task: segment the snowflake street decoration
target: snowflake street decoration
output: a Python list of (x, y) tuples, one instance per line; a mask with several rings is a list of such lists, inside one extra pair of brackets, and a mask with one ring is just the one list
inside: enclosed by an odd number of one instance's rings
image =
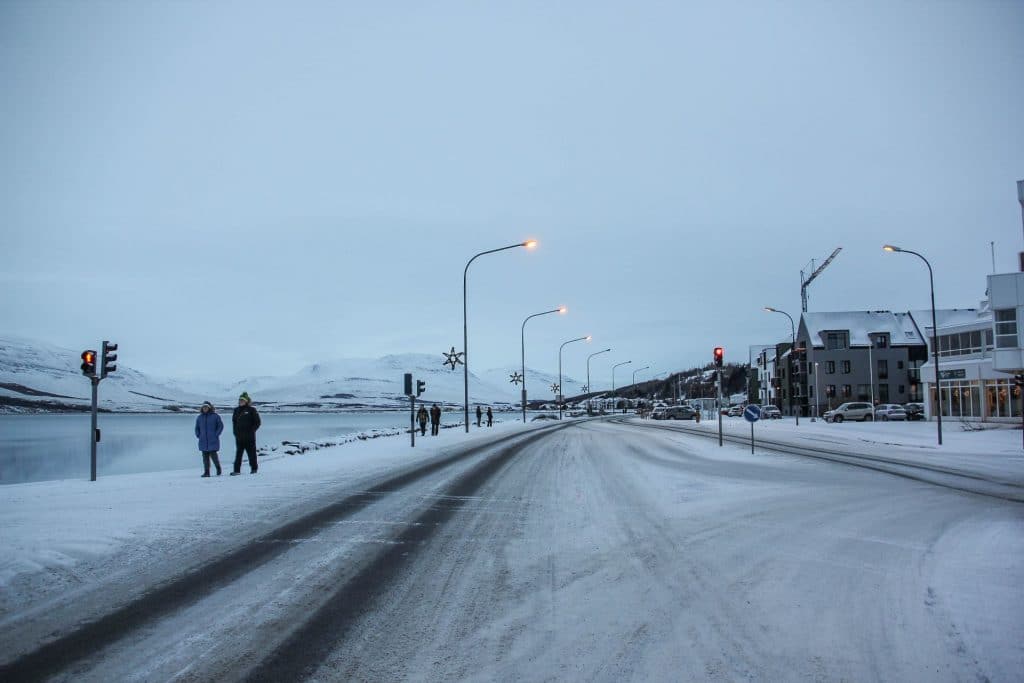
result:
[(450, 365), (453, 372), (456, 369), (457, 365), (464, 364), (462, 357), (465, 352), (456, 352), (453, 346), (449, 352), (441, 353), (445, 358), (444, 365)]
[(513, 372), (510, 376), (510, 382), (515, 385), (518, 385), (523, 382), (523, 375), (517, 372)]
[(584, 385), (580, 388), (582, 389), (582, 393), (588, 393), (589, 391), (589, 385)]
[(558, 383), (552, 383), (551, 388), (552, 392), (556, 394), (557, 395), (559, 391), (560, 387)]

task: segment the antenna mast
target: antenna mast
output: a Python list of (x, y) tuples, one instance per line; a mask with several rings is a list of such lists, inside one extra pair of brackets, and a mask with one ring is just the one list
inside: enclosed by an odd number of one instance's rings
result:
[[(806, 313), (808, 309), (808, 300), (807, 291), (808, 287), (828, 265), (832, 262), (842, 249), (842, 247), (838, 247), (832, 253), (819, 267), (813, 270), (810, 276), (804, 279), (804, 271), (800, 271), (801, 281), (801, 289), (802, 311)], [(814, 268), (814, 263), (812, 259), (810, 268)]]

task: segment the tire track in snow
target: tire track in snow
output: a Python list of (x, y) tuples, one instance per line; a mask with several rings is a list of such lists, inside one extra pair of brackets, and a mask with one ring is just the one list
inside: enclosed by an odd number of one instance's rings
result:
[(353, 578), (343, 585), (306, 621), (295, 630), (252, 670), (244, 677), (251, 681), (289, 681), (306, 679), (315, 674), (319, 666), (360, 618), (371, 611), (373, 602), (384, 594), (391, 583), (447, 521), (451, 519), (488, 481), (508, 464), (520, 450), (574, 423), (568, 422), (536, 432), (491, 456), (457, 478), (444, 492), (451, 504), (443, 506), (431, 506), (410, 523), (407, 529), (395, 538), (395, 542), (361, 569)]
[(293, 520), (212, 561), (163, 582), (139, 597), (94, 620), (82, 624), (67, 633), (60, 634), (37, 648), (0, 665), (0, 681), (35, 681), (52, 676), (87, 658), (94, 657), (107, 647), (159, 619), (196, 603), (288, 551), (295, 541), (307, 539), (327, 527), (363, 509), (383, 497), (475, 455), (518, 440), (526, 444), (567, 424), (541, 427), (528, 435), (512, 434), (410, 467), (363, 490)]

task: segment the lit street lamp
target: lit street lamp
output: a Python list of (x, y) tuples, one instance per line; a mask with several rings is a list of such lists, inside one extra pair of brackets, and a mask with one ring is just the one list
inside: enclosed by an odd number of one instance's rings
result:
[(473, 256), (467, 263), (464, 269), (464, 284), (463, 293), (464, 315), (464, 344), (463, 348), (464, 370), (464, 406), (465, 432), (469, 433), (469, 405), (468, 382), (468, 362), (469, 358), (468, 349), (467, 297), (467, 283), (468, 269), (475, 259), (484, 255), (521, 247), (531, 249), (537, 246), (537, 240), (527, 240), (527, 241), (495, 249), (484, 251)]
[(884, 245), (882, 250), (890, 252), (900, 252), (912, 254), (923, 260), (928, 268), (931, 298), (932, 333), (932, 347), (935, 377), (937, 434), (938, 445), (942, 445), (942, 395), (940, 383), (939, 360), (939, 353), (937, 339), (937, 331), (933, 272), (930, 262), (921, 254), (911, 250), (889, 245)]
[(526, 322), (533, 318), (549, 314), (558, 313), (565, 314), (568, 307), (562, 306), (559, 308), (535, 314), (529, 316), (523, 321), (521, 331), (521, 346), (522, 374), (523, 386), (521, 394), (523, 423), (526, 423), (526, 412), (527, 398), (526, 377), (525, 354), (525, 328)]
[(789, 319), (791, 326), (791, 343), (789, 369), (787, 380), (789, 385), (789, 397), (790, 411), (796, 416), (796, 425), (799, 426), (799, 411), (794, 411), (793, 404), (794, 393), (793, 370), (796, 364), (793, 360), (796, 354), (795, 339), (795, 325), (792, 316), (785, 312), (771, 307), (765, 307), (764, 310), (768, 312), (783, 314)]
[(561, 345), (559, 351), (559, 369), (558, 392), (559, 414), (559, 418), (561, 421), (564, 402), (564, 392), (562, 374), (562, 351), (566, 345), (580, 341), (585, 341), (589, 342), (592, 338), (589, 334), (588, 336), (568, 340)]

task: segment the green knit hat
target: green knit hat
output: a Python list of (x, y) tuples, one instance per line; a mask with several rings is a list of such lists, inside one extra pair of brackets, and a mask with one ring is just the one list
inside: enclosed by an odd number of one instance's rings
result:
[(251, 400), (247, 392), (243, 391), (241, 395), (239, 397), (240, 400), (243, 400), (247, 402), (247, 403), (252, 401)]

